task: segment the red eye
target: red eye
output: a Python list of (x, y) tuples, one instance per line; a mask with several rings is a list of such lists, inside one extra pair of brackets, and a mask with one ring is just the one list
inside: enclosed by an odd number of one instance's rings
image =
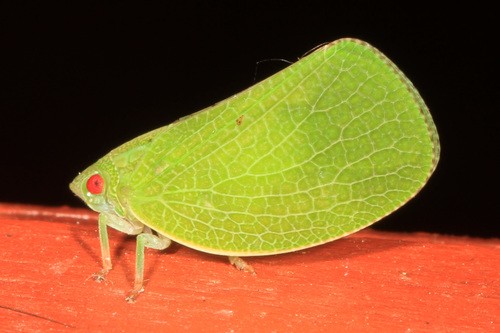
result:
[(100, 194), (102, 191), (104, 187), (104, 180), (99, 174), (95, 174), (90, 177), (89, 178), (86, 184), (86, 187), (90, 193), (95, 194)]

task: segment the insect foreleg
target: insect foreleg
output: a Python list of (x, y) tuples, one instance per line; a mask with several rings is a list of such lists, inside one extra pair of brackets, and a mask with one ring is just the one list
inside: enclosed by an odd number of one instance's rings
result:
[(112, 265), (107, 228), (109, 226), (124, 233), (134, 235), (141, 233), (145, 226), (142, 223), (129, 221), (115, 215), (106, 213), (101, 213), (99, 216), (99, 234), (101, 249), (101, 253), (103, 266), (102, 270), (95, 274), (93, 276), (96, 281), (100, 282), (104, 280), (108, 272), (112, 269)]

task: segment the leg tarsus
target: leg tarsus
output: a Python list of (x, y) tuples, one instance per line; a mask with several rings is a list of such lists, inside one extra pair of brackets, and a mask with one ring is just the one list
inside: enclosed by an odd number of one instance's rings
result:
[(134, 285), (134, 289), (131, 290), (128, 294), (126, 298), (126, 301), (129, 303), (135, 303), (136, 300), (140, 293), (144, 292), (144, 287), (142, 283), (139, 285)]
[(93, 276), (91, 276), (95, 281), (100, 283), (101, 282), (106, 281), (106, 277), (109, 272), (109, 270), (107, 269), (103, 269), (98, 272), (91, 275)]
[(228, 257), (230, 263), (238, 269), (248, 273), (250, 273), (254, 275), (256, 274), (255, 271), (251, 265), (246, 262), (246, 261), (239, 257), (231, 256)]

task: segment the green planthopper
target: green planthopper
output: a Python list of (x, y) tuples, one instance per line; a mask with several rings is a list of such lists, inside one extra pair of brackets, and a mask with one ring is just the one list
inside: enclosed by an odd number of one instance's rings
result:
[(348, 235), (366, 227), (395, 211), (418, 193), (436, 168), (440, 151), (438, 135), (428, 108), (413, 85), (397, 67), (379, 51), (365, 42), (354, 39), (341, 39), (321, 47), (284, 70), (244, 91), (212, 106), (134, 139), (113, 150), (78, 175), (70, 185), (71, 190), (91, 208), (99, 213), (99, 229), (104, 269), (96, 277), (102, 280), (112, 267), (107, 232), (107, 226), (137, 237), (136, 271), (134, 287), (126, 299), (132, 302), (143, 289), (144, 248), (165, 249), (174, 241), (196, 250), (229, 257), (231, 263), (241, 269), (252, 272), (253, 268), (240, 257), (269, 255), (290, 252), (319, 245)]

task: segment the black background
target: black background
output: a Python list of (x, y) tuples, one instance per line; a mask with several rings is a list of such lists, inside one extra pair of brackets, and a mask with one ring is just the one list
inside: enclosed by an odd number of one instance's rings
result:
[(256, 61), (280, 57), (293, 61), (317, 45), (343, 37), (356, 37), (370, 42), (394, 61), (413, 82), (430, 108), (440, 134), (442, 149), (441, 160), (436, 172), (422, 192), (402, 209), (377, 224), (377, 228), (487, 237), (500, 237), (498, 206), (498, 107), (497, 72), (499, 53), (492, 48), (500, 43), (493, 33), (496, 11), (477, 2), (440, 8), (431, 3), (398, 1), (390, 4), (378, 1), (272, 2), (241, 4), (236, 1), (211, 3), (173, 2), (160, 5), (91, 2), (31, 3), (15, 1), (0, 4), (1, 21), (0, 104), (0, 201), (52, 205), (84, 206), (68, 189), (68, 184), (77, 173), (118, 145), (147, 131), (166, 124), (236, 93), (286, 66), (283, 62), (266, 62), (256, 68)]

